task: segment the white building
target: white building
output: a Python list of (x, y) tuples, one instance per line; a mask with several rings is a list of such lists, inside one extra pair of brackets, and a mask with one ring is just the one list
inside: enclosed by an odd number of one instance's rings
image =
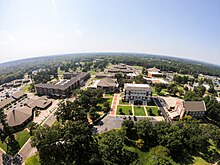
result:
[(124, 100), (129, 102), (131, 104), (142, 104), (147, 105), (147, 101), (148, 103), (151, 99), (152, 95), (152, 89), (150, 85), (146, 84), (136, 84), (126, 83), (124, 86)]

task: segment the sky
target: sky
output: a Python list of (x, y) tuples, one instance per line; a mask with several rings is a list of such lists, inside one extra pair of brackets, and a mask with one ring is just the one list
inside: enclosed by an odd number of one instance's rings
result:
[(220, 0), (0, 0), (0, 63), (17, 59), (33, 57), (71, 53), (100, 52), (134, 52), (174, 56), (203, 61), (220, 65)]

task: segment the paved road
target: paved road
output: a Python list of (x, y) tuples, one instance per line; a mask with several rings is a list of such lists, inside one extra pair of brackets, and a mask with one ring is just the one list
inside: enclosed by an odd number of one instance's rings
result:
[(164, 109), (163, 106), (160, 101), (157, 97), (153, 97), (153, 98), (160, 109), (160, 111), (161, 111), (164, 118), (166, 122), (172, 123), (170, 122), (172, 122), (168, 115)]

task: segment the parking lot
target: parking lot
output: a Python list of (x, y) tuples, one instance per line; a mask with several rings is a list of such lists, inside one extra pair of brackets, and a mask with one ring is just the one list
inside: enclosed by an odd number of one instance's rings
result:
[[(124, 120), (129, 120), (129, 117), (130, 116), (106, 116), (105, 118), (101, 120), (98, 124), (94, 126), (96, 133), (100, 133), (105, 132), (110, 130), (115, 129), (121, 128), (121, 124), (122, 124)], [(164, 118), (160, 116), (161, 117), (132, 117), (131, 115), (130, 119), (134, 121), (135, 122), (139, 120), (148, 119), (152, 122), (153, 126), (156, 122), (163, 121), (164, 121)]]

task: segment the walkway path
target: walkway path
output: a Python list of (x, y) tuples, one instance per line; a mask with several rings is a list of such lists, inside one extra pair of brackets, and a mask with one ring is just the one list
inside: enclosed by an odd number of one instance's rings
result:
[(120, 95), (121, 94), (114, 94), (114, 95), (111, 108), (112, 108), (112, 110), (110, 114), (110, 115), (115, 116), (116, 115), (117, 107), (118, 103), (119, 105)]
[(146, 116), (148, 116), (148, 115), (145, 105), (144, 107), (143, 105)]
[(134, 110), (134, 105), (132, 103), (131, 107), (132, 105), (132, 116), (134, 116), (135, 115)]

